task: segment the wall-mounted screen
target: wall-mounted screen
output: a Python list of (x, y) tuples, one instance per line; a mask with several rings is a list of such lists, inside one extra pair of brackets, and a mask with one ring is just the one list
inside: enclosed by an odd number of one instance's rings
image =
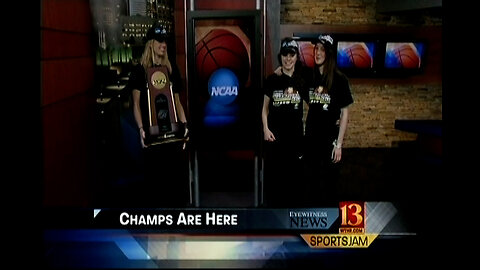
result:
[(384, 68), (389, 69), (420, 69), (423, 67), (423, 63), (425, 52), (425, 44), (421, 42), (386, 42), (385, 49)]
[[(427, 57), (427, 43), (425, 40), (394, 36), (387, 34), (359, 34), (337, 33), (328, 33), (333, 39), (334, 54), (336, 54), (336, 62), (338, 69), (350, 77), (391, 77), (406, 76), (418, 74), (424, 70), (426, 65), (425, 60)], [(312, 41), (315, 42), (321, 33), (293, 33), (299, 44), (300, 50), (299, 57), (303, 64), (310, 67), (314, 67), (314, 53)]]
[(376, 50), (376, 45), (374, 42), (352, 41), (338, 41), (337, 46), (337, 64), (339, 68), (351, 68), (366, 69), (370, 69), (374, 67), (374, 61)]
[(374, 40), (360, 38), (355, 35), (355, 39), (344, 37), (337, 38), (335, 46), (336, 50), (336, 55), (337, 67), (348, 76), (355, 77), (373, 76), (377, 71), (379, 59), (378, 58), (378, 43)]

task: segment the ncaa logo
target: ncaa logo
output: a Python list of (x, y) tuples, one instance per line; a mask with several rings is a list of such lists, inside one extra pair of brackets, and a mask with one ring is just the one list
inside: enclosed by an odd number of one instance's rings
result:
[(211, 76), (208, 82), (208, 89), (210, 96), (210, 100), (215, 103), (220, 104), (226, 105), (231, 103), (237, 98), (239, 89), (239, 82), (237, 77), (234, 72), (229, 69), (225, 68), (220, 68), (215, 71)]

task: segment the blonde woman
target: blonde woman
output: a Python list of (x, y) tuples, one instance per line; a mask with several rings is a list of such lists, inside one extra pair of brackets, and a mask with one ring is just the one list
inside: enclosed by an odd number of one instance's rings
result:
[[(170, 143), (158, 144), (154, 147), (145, 142), (146, 136), (146, 130), (148, 133), (149, 122), (148, 90), (147, 85), (147, 70), (152, 67), (160, 66), (164, 66), (168, 71), (175, 103), (177, 118), (179, 122), (183, 123), (184, 129), (184, 135), (186, 138), (188, 131), (186, 124), (187, 121), (183, 106), (180, 101), (180, 93), (183, 89), (179, 71), (177, 66), (169, 60), (167, 49), (167, 44), (168, 38), (167, 33), (161, 25), (155, 24), (147, 33), (147, 39), (142, 57), (139, 64), (132, 69), (129, 82), (129, 86), (132, 91), (133, 107), (133, 115), (138, 128), (142, 152), (144, 180), (141, 190), (144, 194), (144, 198), (148, 200), (154, 199), (158, 205), (148, 204), (149, 207), (155, 206), (168, 207), (184, 207), (188, 205), (189, 198), (188, 177), (188, 153), (181, 148), (178, 143)], [(167, 110), (160, 110), (158, 115), (170, 113)], [(182, 148), (185, 149), (185, 143)]]
[(140, 65), (133, 70), (131, 78), (131, 82), (133, 105), (133, 109), (135, 120), (137, 124), (140, 136), (140, 141), (143, 148), (148, 147), (145, 143), (145, 129), (147, 126), (148, 121), (146, 77), (146, 70), (153, 66), (165, 66), (169, 72), (169, 76), (174, 94), (174, 98), (177, 115), (180, 122), (186, 124), (186, 118), (183, 106), (180, 101), (181, 81), (179, 71), (177, 67), (172, 65), (168, 57), (167, 44), (167, 31), (160, 25), (155, 25), (147, 32), (147, 41), (140, 61)]

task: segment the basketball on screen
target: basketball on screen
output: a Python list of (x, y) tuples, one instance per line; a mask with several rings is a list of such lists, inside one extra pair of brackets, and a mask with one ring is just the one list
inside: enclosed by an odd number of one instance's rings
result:
[(394, 49), (394, 53), (402, 67), (407, 68), (419, 68), (421, 63), (420, 57), (416, 49), (413, 44), (409, 43), (406, 43)]
[(200, 40), (196, 43), (196, 61), (197, 75), (201, 81), (207, 81), (213, 72), (220, 68), (228, 68), (238, 75), (239, 82), (243, 85), (248, 79), (250, 69), (249, 56), (246, 48), (241, 39), (233, 33), (224, 29), (213, 29)]
[(306, 66), (313, 68), (314, 66), (314, 45), (310, 42), (298, 42), (299, 46), (299, 58), (302, 63)]
[(351, 63), (353, 63), (353, 66), (360, 68), (369, 68), (373, 66), (373, 61), (372, 57), (369, 52), (367, 47), (362, 43), (355, 43), (348, 48), (344, 48), (349, 58)]

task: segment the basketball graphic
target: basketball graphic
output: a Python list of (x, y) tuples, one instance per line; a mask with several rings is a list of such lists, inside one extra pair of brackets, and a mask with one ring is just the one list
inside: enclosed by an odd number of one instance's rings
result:
[(298, 41), (299, 49), (299, 58), (302, 63), (306, 66), (313, 68), (314, 66), (314, 45), (310, 42), (300, 41), (299, 43)]
[(353, 65), (354, 67), (361, 68), (369, 68), (373, 67), (373, 59), (369, 51), (367, 46), (363, 43), (354, 43), (354, 44), (344, 49), (350, 61)]
[(399, 46), (392, 51), (395, 55), (401, 66), (405, 68), (419, 68), (421, 63), (421, 60), (419, 55), (415, 47), (412, 43), (404, 43)]
[(195, 44), (197, 75), (201, 81), (206, 82), (214, 71), (222, 67), (231, 69), (237, 76), (242, 86), (248, 79), (250, 70), (249, 55), (241, 39), (233, 33), (224, 29), (213, 29)]

